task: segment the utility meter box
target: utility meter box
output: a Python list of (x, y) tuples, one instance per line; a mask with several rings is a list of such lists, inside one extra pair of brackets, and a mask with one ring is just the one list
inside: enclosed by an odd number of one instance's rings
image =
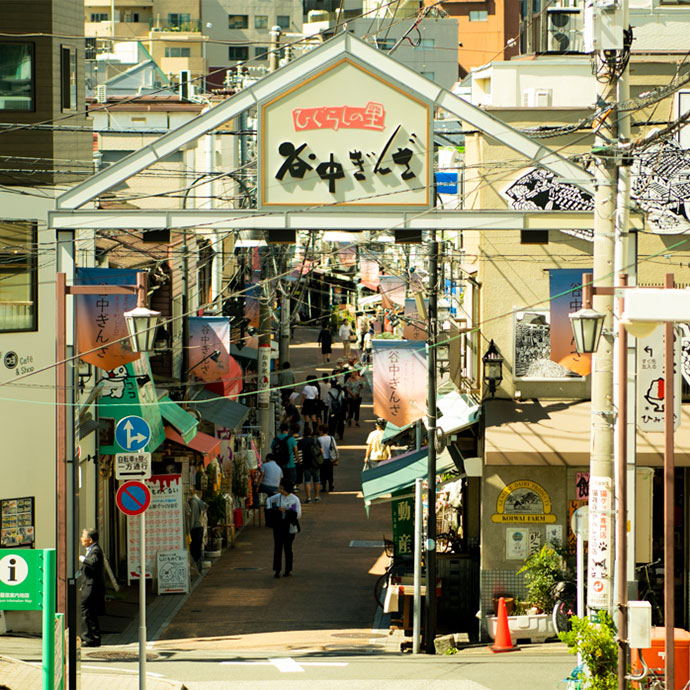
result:
[(623, 50), (623, 21), (622, 10), (619, 3), (609, 0), (586, 0), (584, 10), (584, 52), (589, 54), (605, 50)]
[(647, 649), (651, 647), (652, 639), (652, 614), (650, 601), (628, 601), (628, 635), (630, 648), (635, 649)]

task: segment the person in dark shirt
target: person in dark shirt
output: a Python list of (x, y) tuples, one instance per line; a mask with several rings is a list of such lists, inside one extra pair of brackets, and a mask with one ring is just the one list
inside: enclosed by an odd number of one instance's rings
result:
[(324, 363), (330, 362), (331, 358), (333, 337), (331, 332), (325, 323), (318, 334), (317, 341), (321, 346), (321, 350)]
[(98, 619), (105, 611), (104, 557), (98, 542), (99, 535), (95, 529), (86, 529), (82, 531), (81, 543), (86, 549), (86, 554), (80, 557), (82, 578), (81, 593), (82, 647), (99, 647), (101, 643), (101, 634)]

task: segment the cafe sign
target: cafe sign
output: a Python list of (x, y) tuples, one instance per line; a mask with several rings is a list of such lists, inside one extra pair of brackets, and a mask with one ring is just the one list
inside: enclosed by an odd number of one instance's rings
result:
[(430, 207), (433, 199), (432, 184), (431, 104), (409, 94), (402, 86), (388, 80), (348, 58), (344, 58), (311, 77), (259, 105), (260, 206), (264, 208), (308, 206), (324, 208), (361, 207), (372, 208), (407, 207), (421, 210)]
[(539, 484), (530, 480), (519, 480), (506, 485), (499, 495), (496, 506), (496, 513), (492, 515), (492, 521), (496, 523), (540, 523), (544, 524), (556, 522), (556, 516), (551, 513), (551, 500), (545, 489)]

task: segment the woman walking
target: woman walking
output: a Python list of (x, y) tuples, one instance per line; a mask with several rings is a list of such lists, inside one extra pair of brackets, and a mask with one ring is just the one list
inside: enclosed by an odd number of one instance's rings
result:
[(338, 382), (337, 378), (331, 378), (331, 386), (327, 396), (327, 401), (329, 410), (328, 423), (328, 432), (331, 436), (337, 433), (339, 440), (343, 440), (346, 412), (346, 396)]
[(362, 401), (362, 390), (365, 382), (357, 370), (351, 371), (345, 382), (345, 392), (347, 397), (348, 405), (347, 422), (350, 427), (352, 424), (354, 418), (356, 428), (359, 427), (360, 408)]
[(331, 332), (328, 328), (327, 323), (324, 323), (317, 337), (317, 341), (321, 346), (321, 351), (324, 363), (330, 362), (332, 350), (332, 343), (333, 337)]
[(334, 466), (338, 460), (338, 450), (336, 442), (333, 436), (328, 434), (328, 428), (325, 424), (320, 427), (320, 433), (318, 440), (322, 450), (324, 458), (321, 468), (321, 490), (331, 492), (334, 490)]
[(284, 477), (280, 482), (278, 493), (268, 499), (266, 505), (267, 509), (276, 511), (273, 519), (273, 526), (274, 547), (273, 562), (274, 578), (280, 578), (282, 555), (285, 554), (285, 566), (284, 577), (290, 576), (293, 568), (293, 554), (292, 547), (295, 536), (300, 530), (299, 521), (302, 514), (301, 504), (298, 497), (292, 493), (295, 485)]
[(317, 379), (314, 375), (306, 378), (305, 384), (302, 390), (302, 394), (304, 398), (302, 409), (302, 414), (304, 422), (303, 430), (306, 431), (307, 425), (311, 423), (314, 431), (318, 429), (319, 423), (320, 408), (319, 401), (319, 389), (316, 383)]

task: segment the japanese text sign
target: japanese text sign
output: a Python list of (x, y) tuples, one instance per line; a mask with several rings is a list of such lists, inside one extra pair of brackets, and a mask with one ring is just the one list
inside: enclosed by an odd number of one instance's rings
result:
[(382, 207), (401, 206), (422, 209), (430, 206), (432, 200), (431, 187), (430, 105), (404, 92), (404, 88), (387, 81), (346, 58), (294, 88), (260, 105), (260, 160), (261, 182), (260, 205), (264, 207), (285, 206), (332, 206)]
[(0, 610), (41, 610), (43, 606), (43, 550), (22, 550), (0, 549)]

